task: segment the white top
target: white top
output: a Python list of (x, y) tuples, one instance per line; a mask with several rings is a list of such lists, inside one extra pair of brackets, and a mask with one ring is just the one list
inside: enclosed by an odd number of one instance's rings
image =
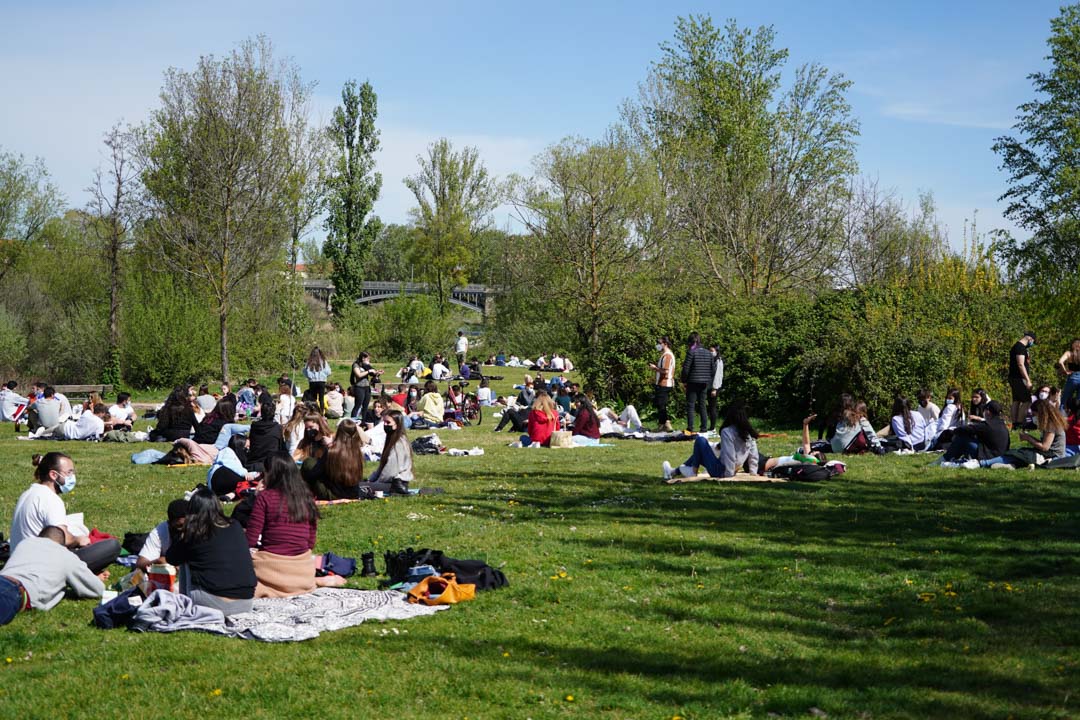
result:
[(711, 386), (711, 390), (720, 390), (723, 384), (724, 370), (724, 364), (722, 359), (719, 355), (715, 355), (715, 369), (713, 375)]
[(135, 411), (130, 405), (123, 407), (117, 404), (113, 404), (108, 411), (110, 416), (117, 421), (124, 422), (135, 419)]
[(927, 423), (921, 414), (916, 412), (909, 413), (911, 428), (910, 434), (905, 430), (904, 423), (904, 419), (902, 415), (896, 415), (891, 418), (891, 428), (898, 439), (908, 447), (914, 447), (927, 441)]
[(66, 440), (84, 440), (103, 435), (105, 431), (105, 424), (103, 419), (97, 416), (93, 412), (87, 411), (81, 414), (76, 422), (68, 421), (63, 426), (63, 434)]
[(419, 375), (423, 372), (425, 368), (424, 364), (421, 360), (417, 359), (412, 361), (407, 366), (412, 369), (415, 373)]
[(168, 522), (164, 521), (156, 526), (148, 535), (143, 547), (139, 553), (139, 557), (154, 561), (165, 555), (171, 544)]
[(62, 422), (72, 417), (73, 413), (71, 403), (65, 395), (57, 391), (54, 396), (61, 402), (60, 415), (60, 421)]
[(432, 379), (439, 380), (449, 379), (451, 375), (449, 368), (441, 363), (435, 363), (432, 367)]
[(494, 397), (492, 388), (488, 387), (482, 387), (477, 389), (477, 400), (481, 403), (490, 403), (493, 401)]
[(551, 368), (558, 371), (563, 371), (565, 367), (564, 361), (562, 357), (558, 355), (553, 355), (551, 361)]
[(295, 398), (288, 394), (283, 394), (279, 396), (276, 406), (276, 411), (275, 418), (278, 423), (283, 426), (287, 424), (294, 412), (296, 403)]
[(940, 414), (940, 408), (932, 402), (928, 402), (926, 408), (919, 405), (916, 408), (917, 411), (923, 418), (928, 425), (936, 422)]
[(35, 482), (19, 497), (13, 513), (10, 534), (10, 544), (13, 551), (23, 539), (35, 537), (48, 525), (66, 526), (66, 510), (63, 501), (50, 485)]
[(21, 406), (28, 404), (28, 399), (6, 388), (0, 389), (0, 421), (14, 421), (17, 409)]
[(469, 344), (467, 336), (462, 335), (457, 338), (455, 348), (457, 353), (463, 353), (467, 352)]

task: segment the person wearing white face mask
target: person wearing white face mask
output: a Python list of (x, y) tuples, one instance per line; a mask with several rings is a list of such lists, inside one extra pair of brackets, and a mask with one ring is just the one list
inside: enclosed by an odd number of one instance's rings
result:
[(654, 403), (656, 407), (659, 427), (658, 432), (669, 432), (673, 430), (667, 410), (671, 391), (674, 385), (675, 356), (671, 349), (670, 340), (667, 336), (662, 336), (656, 344), (656, 350), (661, 353), (657, 363), (650, 363), (649, 367), (655, 372), (654, 389)]
[(98, 574), (116, 560), (120, 552), (120, 544), (115, 538), (91, 544), (89, 536), (74, 533), (69, 527), (70, 523), (61, 495), (69, 493), (76, 487), (76, 476), (73, 462), (68, 455), (58, 452), (51, 452), (44, 455), (34, 455), (33, 460), (36, 482), (22, 494), (16, 504), (12, 517), (10, 542), (12, 551), (25, 539), (37, 536), (45, 527), (54, 526), (62, 528), (65, 534), (64, 545), (72, 549), (94, 574)]

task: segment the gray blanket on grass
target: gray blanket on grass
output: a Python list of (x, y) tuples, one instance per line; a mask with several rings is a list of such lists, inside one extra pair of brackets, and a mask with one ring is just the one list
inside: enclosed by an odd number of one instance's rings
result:
[(407, 603), (402, 593), (394, 591), (371, 591), (337, 588), (319, 588), (314, 593), (288, 598), (256, 599), (252, 612), (235, 614), (225, 619), (220, 612), (197, 606), (188, 597), (160, 590), (153, 592), (138, 610), (131, 628), (142, 631), (169, 632), (184, 630), (196, 630), (233, 637), (270, 642), (290, 642), (308, 640), (319, 636), (321, 632), (338, 630), (360, 624), (368, 620), (402, 620), (433, 614), (448, 607)]

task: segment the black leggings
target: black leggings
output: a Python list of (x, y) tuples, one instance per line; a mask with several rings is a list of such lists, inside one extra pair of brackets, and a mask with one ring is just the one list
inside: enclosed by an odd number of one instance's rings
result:
[(119, 557), (121, 550), (121, 545), (119, 541), (114, 539), (106, 539), (78, 549), (73, 551), (89, 568), (95, 574), (99, 574), (115, 561)]
[(228, 495), (234, 493), (238, 484), (246, 479), (245, 475), (240, 475), (226, 467), (222, 466), (216, 469), (209, 479), (210, 489), (218, 496)]
[(715, 430), (718, 417), (718, 396), (711, 390), (707, 390), (708, 396), (707, 408), (709, 423), (709, 430)]
[(352, 392), (354, 399), (354, 406), (352, 412), (352, 418), (362, 418), (364, 412), (367, 408), (371, 395), (371, 390), (370, 386), (353, 385)]
[(515, 432), (522, 433), (526, 431), (527, 427), (528, 411), (509, 408), (504, 411), (502, 418), (495, 429), (496, 432), (500, 431), (509, 423)]
[(326, 381), (309, 381), (309, 391), (316, 396), (320, 412), (325, 412)]

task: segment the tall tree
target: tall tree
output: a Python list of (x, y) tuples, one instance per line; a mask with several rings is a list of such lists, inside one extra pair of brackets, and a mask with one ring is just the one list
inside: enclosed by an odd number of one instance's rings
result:
[(598, 345), (604, 317), (635, 291), (622, 282), (643, 265), (663, 230), (655, 169), (614, 132), (596, 143), (573, 137), (549, 148), (534, 161), (535, 177), (530, 181), (514, 180), (511, 201), (521, 222), (569, 272), (567, 286), (555, 288), (554, 296), (571, 299), (566, 317), (573, 319), (582, 349)]
[(1021, 279), (1028, 278), (1041, 284), (1073, 279), (1080, 260), (1080, 123), (1077, 119), (1080, 115), (1080, 3), (1062, 7), (1058, 17), (1051, 20), (1049, 70), (1029, 74), (1037, 97), (1019, 107), (1019, 118), (1014, 128), (1016, 135), (997, 137), (993, 149), (1001, 158), (1001, 168), (1008, 173), (1008, 189), (1000, 198), (1008, 203), (1005, 216), (1033, 235), (1024, 242), (1005, 234), (999, 239), (998, 252)]
[(417, 230), (417, 237), (410, 250), (411, 260), (426, 280), (433, 285), (441, 314), (445, 314), (452, 287), (465, 283), (473, 249), (474, 235), (489, 224), (491, 212), (499, 203), (499, 191), (480, 159), (477, 148), (467, 147), (457, 153), (448, 139), (442, 138), (428, 147), (426, 156), (417, 156), (420, 172), (403, 180), (413, 194), (418, 205), (410, 212)]
[(369, 216), (380, 193), (382, 182), (381, 174), (374, 171), (374, 153), (380, 148), (379, 133), (375, 126), (377, 114), (377, 97), (370, 83), (366, 82), (358, 88), (355, 80), (349, 80), (342, 89), (342, 105), (335, 109), (329, 133), (337, 153), (329, 183), (327, 234), (323, 252), (333, 264), (331, 276), (337, 298), (336, 307), (341, 308), (359, 296), (362, 290), (364, 264), (372, 243), (380, 232), (381, 222), (377, 216)]
[(781, 72), (789, 54), (776, 46), (773, 28), (742, 29), (732, 20), (721, 30), (707, 17), (693, 16), (677, 20), (674, 42), (662, 45), (662, 57), (641, 90), (638, 102), (625, 107), (624, 117), (639, 139), (653, 151), (663, 176), (671, 214), (684, 238), (700, 259), (696, 265), (725, 292), (738, 296), (764, 295), (794, 287), (812, 286), (836, 260), (848, 183), (856, 168), (854, 152), (858, 126), (846, 97), (850, 82), (816, 64), (802, 65), (784, 90)]
[(218, 318), (222, 379), (229, 377), (228, 320), (237, 288), (264, 265), (282, 256), (289, 231), (290, 181), (295, 170), (289, 141), (306, 121), (305, 106), (311, 87), (301, 81), (299, 71), (292, 62), (275, 60), (270, 42), (263, 37), (246, 41), (224, 58), (201, 57), (194, 71), (167, 70), (160, 105), (140, 133), (139, 151), (148, 215), (154, 219), (149, 225), (166, 265), (199, 281), (208, 291)]
[(48, 172), (41, 158), (29, 162), (22, 156), (0, 151), (0, 282), (22, 257), (30, 244), (39, 238), (48, 220), (59, 215), (63, 205), (62, 195), (50, 181)]
[(138, 173), (133, 157), (132, 135), (117, 123), (106, 133), (103, 141), (107, 151), (106, 165), (96, 170), (93, 182), (88, 189), (91, 197), (87, 211), (92, 215), (91, 226), (101, 244), (109, 277), (109, 350), (110, 366), (107, 370), (105, 380), (114, 383), (120, 382), (120, 319), (122, 290), (122, 256), (131, 239), (131, 232), (137, 215), (133, 195), (137, 191)]
[(326, 200), (329, 189), (328, 176), (331, 162), (329, 137), (324, 128), (307, 128), (306, 123), (296, 125), (293, 129), (296, 134), (290, 140), (289, 147), (293, 171), (289, 179), (288, 202), (289, 247), (288, 262), (290, 270), (295, 274), (301, 253), (301, 245), (313, 222), (326, 208)]

